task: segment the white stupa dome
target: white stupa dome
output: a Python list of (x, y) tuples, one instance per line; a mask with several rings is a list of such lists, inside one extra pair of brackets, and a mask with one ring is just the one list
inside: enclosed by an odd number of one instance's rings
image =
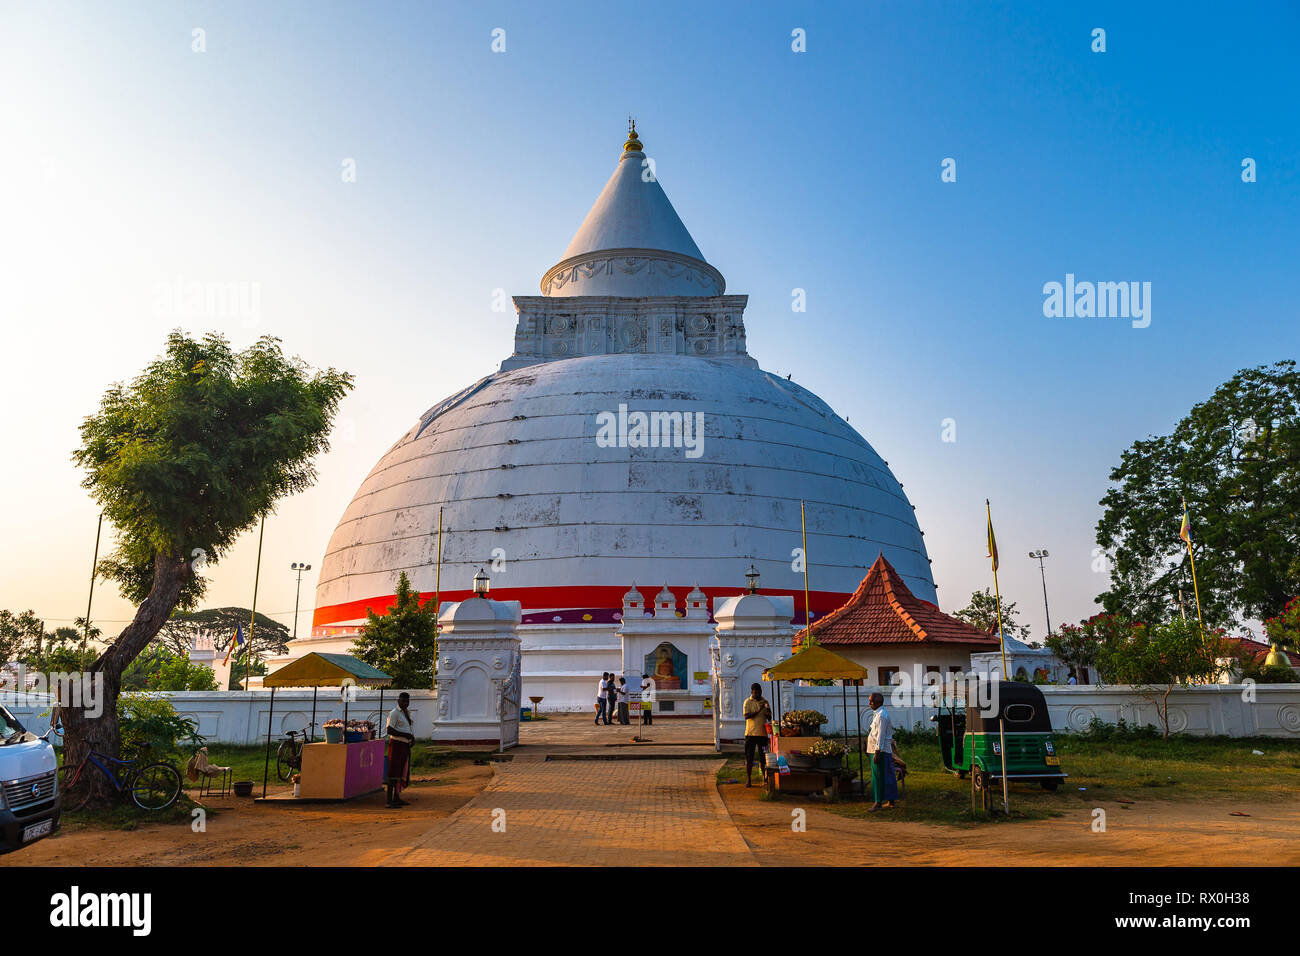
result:
[[(917, 596), (934, 602), (935, 590), (920, 528), (898, 481), (868, 442), (809, 390), (759, 368), (745, 348), (744, 296), (723, 295), (723, 277), (705, 262), (656, 181), (643, 182), (634, 133), (617, 169), (558, 265), (542, 281), (550, 295), (515, 297), (519, 318), (515, 353), (494, 373), (428, 410), (375, 465), (346, 509), (329, 543), (317, 591), (315, 625), (345, 625), (388, 607), (400, 571), (426, 595), (434, 591), (438, 508), (443, 507), (443, 600), (465, 598), (475, 571), (492, 565), (492, 597), (522, 601), (524, 624), (617, 622), (632, 581), (666, 581), (681, 600), (694, 585), (714, 599), (741, 591), (747, 566), (757, 565), (764, 593), (793, 595), (802, 609), (803, 575), (795, 566), (800, 539), (800, 500), (806, 501), (809, 572), (813, 611), (825, 614), (851, 594), (881, 551)], [(636, 413), (665, 416), (684, 425), (664, 433), (682, 442), (642, 447), (631, 439)], [(699, 279), (717, 282), (712, 292)]]

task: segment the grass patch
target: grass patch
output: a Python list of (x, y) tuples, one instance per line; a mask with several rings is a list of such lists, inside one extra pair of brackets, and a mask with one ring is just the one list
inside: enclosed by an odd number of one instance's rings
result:
[[(1043, 790), (1036, 784), (1011, 784), (1010, 792), (1011, 815), (973, 813), (969, 779), (961, 780), (944, 769), (934, 733), (896, 732), (897, 747), (908, 766), (905, 796), (898, 808), (870, 818), (971, 826), (1050, 818), (1105, 801), (1132, 800), (1136, 804), (1151, 800), (1279, 800), (1292, 797), (1300, 787), (1300, 741), (1266, 738), (1172, 737), (1168, 742), (1147, 733), (1108, 734), (1104, 739), (1091, 739), (1086, 735), (1058, 734), (1054, 736), (1063, 771), (1070, 775), (1055, 794)], [(848, 816), (864, 816), (869, 802), (826, 803), (827, 810)], [(718, 773), (718, 781), (744, 776), (743, 759), (731, 758)], [(845, 756), (845, 766), (855, 771), (859, 768), (856, 751)], [(994, 790), (995, 805), (1002, 803), (1000, 786)], [(849, 737), (849, 747), (856, 747), (856, 737)], [(868, 781), (871, 765), (864, 759)]]

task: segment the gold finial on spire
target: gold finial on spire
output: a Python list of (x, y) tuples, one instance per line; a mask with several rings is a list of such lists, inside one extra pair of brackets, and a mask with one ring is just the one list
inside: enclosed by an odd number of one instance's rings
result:
[(624, 152), (638, 152), (643, 151), (643, 145), (638, 138), (634, 118), (629, 115), (628, 120), (628, 138), (624, 145)]

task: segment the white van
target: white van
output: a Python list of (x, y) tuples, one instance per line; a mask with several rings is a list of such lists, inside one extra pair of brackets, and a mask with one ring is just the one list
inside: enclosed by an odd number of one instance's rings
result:
[(57, 755), (47, 736), (39, 737), (28, 732), (8, 709), (0, 704), (0, 852), (14, 850), (54, 832), (58, 827), (60, 804), (57, 782)]

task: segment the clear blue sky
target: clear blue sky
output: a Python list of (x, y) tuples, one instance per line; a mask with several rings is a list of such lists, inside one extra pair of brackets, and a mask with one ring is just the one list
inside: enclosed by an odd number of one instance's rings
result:
[[(1005, 570), (1001, 585), (1041, 636), (1041, 586), (1027, 550), (1046, 546), (1054, 622), (1085, 617), (1106, 578), (1091, 571), (1094, 528), (1109, 469), (1133, 439), (1164, 430), (1238, 368), (1296, 356), (1300, 202), (1300, 15), (1288, 4), (1041, 5), (896, 3), (130, 4), (8, 2), (0, 29), (0, 162), (5, 228), (0, 235), (0, 308), (9, 358), (0, 391), (8, 459), (0, 479), (0, 607), (32, 608), (55, 624), (83, 612), (96, 512), (69, 461), (78, 423), (112, 381), (131, 376), (157, 352), (169, 327), (223, 331), (241, 345), (268, 331), (310, 362), (353, 370), (359, 380), (317, 488), (286, 503), (268, 526), (259, 608), (291, 621), (294, 559), (317, 565), (334, 524), (372, 463), (435, 401), (489, 372), (511, 351), (514, 316), (491, 311), (493, 290), (534, 295), (613, 168), (632, 112), (662, 184), (705, 255), (749, 301), (749, 349), (763, 365), (817, 391), (884, 455), (918, 508), (945, 610), (990, 582), (984, 555), (984, 497), (992, 498)], [(1151, 327), (1116, 319), (1045, 319), (1042, 285), (1065, 278), (1152, 283)], [(156, 302), (175, 281), (257, 284), (256, 316), (173, 314)], [(250, 603), (255, 539), (247, 538), (213, 574), (209, 603)], [(106, 587), (95, 598), (108, 635), (131, 610)], [(1241, 182), (1242, 158), (1257, 160), (1258, 182)], [(944, 158), (957, 160), (957, 183), (940, 182)], [(806, 289), (807, 313), (790, 311), (793, 288)], [(791, 52), (792, 29), (806, 30), (807, 53)], [(941, 421), (955, 418), (957, 442), (941, 442)], [(506, 30), (506, 52), (492, 53), (492, 29)], [(1090, 51), (1096, 27), (1106, 29), (1106, 53)], [(356, 160), (356, 183), (342, 182), (341, 163)], [(194, 27), (205, 30), (206, 53), (192, 52)], [(304, 579), (304, 627), (316, 571)]]

